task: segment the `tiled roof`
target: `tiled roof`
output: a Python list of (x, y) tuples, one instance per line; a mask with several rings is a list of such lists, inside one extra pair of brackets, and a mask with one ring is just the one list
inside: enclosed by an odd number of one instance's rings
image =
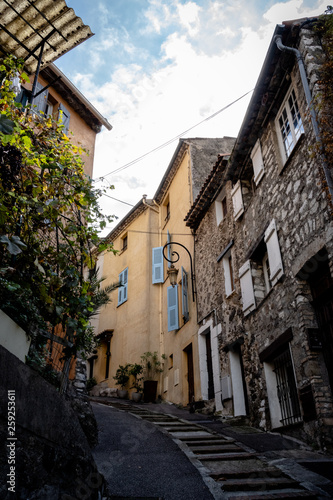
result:
[(41, 43), (45, 42), (41, 67), (42, 68), (53, 62), (61, 56), (93, 35), (89, 26), (83, 24), (82, 19), (77, 17), (73, 9), (68, 7), (64, 0), (0, 0), (0, 51), (4, 54), (12, 54), (19, 58), (25, 59), (27, 71), (33, 74), (36, 70)]

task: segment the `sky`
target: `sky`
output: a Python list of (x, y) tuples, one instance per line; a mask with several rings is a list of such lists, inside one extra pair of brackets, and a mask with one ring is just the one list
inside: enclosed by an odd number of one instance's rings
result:
[[(241, 125), (276, 25), (285, 21), (324, 14), (328, 0), (164, 0), (65, 0), (95, 35), (57, 60), (56, 64), (97, 109), (114, 126), (110, 132), (104, 128), (97, 136), (93, 176), (97, 187), (113, 185), (114, 189), (100, 199), (103, 213), (118, 216), (117, 220), (106, 228), (104, 234), (111, 230), (146, 193), (148, 199), (153, 197), (178, 145), (178, 137), (236, 137)], [(226, 106), (225, 110), (206, 120)]]

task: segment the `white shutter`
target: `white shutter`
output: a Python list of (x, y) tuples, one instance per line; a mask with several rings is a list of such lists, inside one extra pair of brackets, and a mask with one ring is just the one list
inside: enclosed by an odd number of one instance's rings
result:
[(253, 165), (254, 175), (254, 181), (257, 186), (264, 174), (264, 165), (261, 148), (259, 139), (258, 139), (251, 153), (251, 157)]
[(238, 181), (232, 190), (231, 193), (233, 203), (234, 211), (234, 219), (236, 220), (243, 214), (244, 210), (243, 200), (242, 196), (241, 183), (242, 182)]
[(126, 268), (123, 272), (123, 302), (127, 300), (127, 295), (128, 277), (128, 268)]
[(189, 319), (188, 297), (188, 276), (186, 272), (183, 267), (181, 267), (182, 281), (182, 314), (184, 319), (184, 323), (188, 321)]
[(163, 283), (164, 281), (163, 264), (163, 247), (156, 247), (152, 249), (152, 283), (154, 284), (159, 283)]
[(179, 329), (178, 301), (178, 285), (173, 286), (169, 286), (167, 289), (167, 298), (168, 320), (168, 331), (173, 331)]
[(266, 243), (270, 270), (270, 279), (273, 287), (279, 279), (283, 274), (283, 265), (282, 260), (278, 238), (275, 220), (272, 220), (269, 226), (265, 232), (264, 239)]
[(255, 298), (252, 277), (250, 260), (249, 260), (240, 268), (239, 273), (241, 289), (244, 315), (246, 315), (256, 308)]

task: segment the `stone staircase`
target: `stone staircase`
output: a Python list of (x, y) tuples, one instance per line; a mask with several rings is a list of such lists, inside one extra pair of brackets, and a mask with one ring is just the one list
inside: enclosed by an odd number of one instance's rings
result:
[[(236, 500), (245, 500), (304, 499), (313, 500), (331, 497), (318, 495), (313, 491), (306, 489), (297, 481), (289, 477), (277, 467), (270, 465), (265, 459), (235, 440), (227, 436), (213, 432), (198, 423), (194, 423), (174, 416), (151, 411), (145, 408), (125, 403), (112, 402), (107, 404), (119, 410), (128, 412), (159, 427), (162, 431), (169, 434), (187, 455), (190, 460), (196, 465), (200, 464), (199, 469), (203, 476), (208, 476), (215, 484), (214, 488), (210, 488), (215, 499)], [(205, 480), (209, 487), (209, 481)]]

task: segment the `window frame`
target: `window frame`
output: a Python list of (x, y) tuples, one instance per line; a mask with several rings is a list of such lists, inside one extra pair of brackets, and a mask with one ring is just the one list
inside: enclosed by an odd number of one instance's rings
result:
[(232, 261), (232, 254), (231, 249), (223, 256), (222, 261), (224, 271), (225, 289), (226, 297), (229, 297), (235, 290), (235, 281), (234, 276), (235, 278), (234, 267)]
[[(304, 134), (304, 122), (300, 111), (299, 102), (297, 98), (294, 86), (292, 84), (289, 88), (277, 114), (275, 120), (275, 128), (277, 133), (280, 152), (283, 160), (283, 164), (285, 164), (291, 155), (298, 142)], [(294, 99), (292, 104), (296, 105), (297, 110), (296, 115), (298, 119), (295, 127), (290, 102), (290, 98)], [(285, 140), (283, 136), (282, 126), (280, 122), (282, 118), (284, 121), (283, 125), (285, 129), (287, 122), (290, 129), (290, 134), (288, 133)], [(291, 140), (288, 146), (286, 146), (288, 135), (291, 135)], [(285, 112), (286, 117), (283, 116)]]

